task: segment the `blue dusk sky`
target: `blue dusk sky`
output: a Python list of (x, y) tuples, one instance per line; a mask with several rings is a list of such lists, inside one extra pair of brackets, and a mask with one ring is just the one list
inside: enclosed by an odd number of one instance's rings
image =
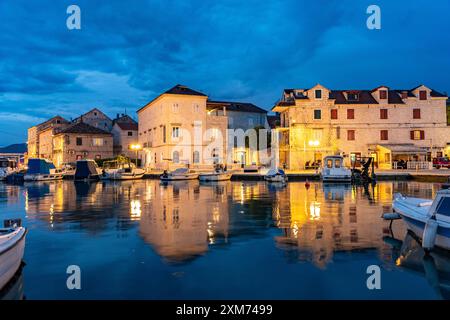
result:
[[(125, 111), (136, 118), (136, 110), (161, 92), (179, 83), (208, 94), (211, 98), (250, 102), (269, 110), (280, 96), (283, 88), (308, 87), (318, 83), (332, 89), (370, 89), (384, 84), (393, 88), (411, 88), (422, 83), (442, 92), (450, 91), (450, 0), (376, 1), (356, 0), (352, 1), (210, 0), (129, 0), (87, 1), (77, 0), (2, 0), (0, 4), (0, 106), (0, 146), (26, 141), (27, 128), (57, 114), (69, 119), (96, 106), (112, 117)], [(366, 9), (371, 3), (381, 7), (381, 30), (369, 30), (366, 26)], [(67, 6), (75, 4), (81, 8), (81, 30), (68, 30), (66, 26)]]

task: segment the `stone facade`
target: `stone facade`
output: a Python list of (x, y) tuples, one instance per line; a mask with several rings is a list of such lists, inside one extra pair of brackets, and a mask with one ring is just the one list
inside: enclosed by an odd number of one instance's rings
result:
[(320, 161), (324, 156), (332, 154), (342, 154), (347, 160), (347, 165), (361, 156), (372, 156), (379, 168), (391, 168), (393, 162), (402, 159), (408, 161), (429, 161), (431, 157), (443, 155), (449, 151), (450, 137), (450, 129), (447, 125), (446, 116), (446, 96), (422, 85), (410, 90), (392, 90), (384, 86), (371, 90), (330, 90), (320, 84), (310, 89), (288, 89), (283, 92), (282, 98), (272, 110), (280, 114), (281, 123), (278, 129), (280, 136), (280, 164), (284, 164), (291, 170), (303, 169), (312, 163)]
[(130, 145), (138, 143), (138, 126), (137, 122), (127, 115), (122, 115), (114, 119), (111, 133), (113, 134), (114, 152), (114, 156), (120, 155), (124, 155), (130, 158), (135, 158), (135, 152), (130, 149)]

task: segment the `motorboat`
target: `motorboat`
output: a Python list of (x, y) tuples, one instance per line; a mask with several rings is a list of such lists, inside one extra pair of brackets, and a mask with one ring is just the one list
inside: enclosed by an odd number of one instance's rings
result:
[(56, 169), (53, 163), (46, 159), (34, 158), (28, 159), (28, 168), (24, 176), (24, 181), (41, 181), (58, 180), (62, 179), (64, 174), (64, 170), (60, 169)]
[(422, 245), (424, 249), (429, 250), (436, 246), (450, 251), (450, 190), (441, 190), (437, 192), (434, 200), (424, 199), (404, 196), (398, 193), (394, 197), (393, 208), (394, 214), (398, 214), (405, 222), (409, 230), (422, 239)]
[(4, 180), (11, 174), (15, 172), (16, 172), (14, 164), (14, 162), (7, 158), (0, 158), (0, 180)]
[(177, 169), (171, 172), (166, 171), (160, 176), (160, 180), (163, 181), (167, 181), (186, 180), (191, 180), (198, 179), (199, 175), (195, 170), (192, 170), (188, 168), (177, 168)]
[(199, 173), (199, 177), (198, 175), (199, 180), (204, 182), (225, 181), (230, 180), (232, 176), (232, 172), (227, 171), (224, 167), (220, 165), (221, 166), (217, 166), (213, 172), (203, 173)]
[(342, 156), (336, 155), (334, 156), (328, 156), (324, 158), (322, 166), (320, 170), (320, 174), (323, 182), (342, 182), (347, 183), (351, 182), (352, 178), (352, 171), (344, 166), (344, 160)]
[(137, 167), (133, 163), (129, 162), (120, 162), (115, 160), (113, 161), (109, 161), (105, 162), (102, 171), (101, 179), (120, 180), (129, 180), (140, 179), (145, 175), (145, 170)]
[(82, 159), (84, 160), (78, 160), (76, 163), (76, 167), (74, 179), (77, 180), (99, 180), (102, 173), (102, 170), (99, 168), (94, 160), (86, 159)]
[(4, 221), (4, 227), (0, 229), (0, 290), (11, 280), (21, 266), (23, 255), (24, 255), (25, 241), (27, 230), (21, 226), (21, 219), (9, 220)]
[(284, 170), (283, 170), (279, 168), (277, 169), (270, 169), (264, 177), (264, 180), (269, 182), (280, 183), (286, 183), (288, 180), (288, 178)]

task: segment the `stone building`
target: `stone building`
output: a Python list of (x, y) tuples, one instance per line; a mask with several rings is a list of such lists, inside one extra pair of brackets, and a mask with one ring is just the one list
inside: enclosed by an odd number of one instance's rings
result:
[(400, 160), (416, 163), (427, 163), (434, 157), (450, 153), (450, 128), (447, 124), (446, 115), (446, 104), (447, 96), (423, 85), (412, 89), (396, 90), (383, 86), (370, 90), (331, 90), (319, 84), (309, 89), (285, 89), (281, 99), (271, 110), (280, 114), (280, 125), (277, 129), (280, 134), (279, 156), (281, 164), (285, 164), (290, 170), (299, 170), (319, 161), (326, 155), (339, 154), (344, 156), (348, 165), (357, 161), (360, 157), (373, 156), (376, 164), (380, 168), (390, 169)]
[(138, 123), (129, 116), (124, 114), (120, 116), (118, 115), (116, 119), (113, 120), (113, 124), (111, 132), (113, 135), (114, 151), (114, 155), (124, 155), (130, 158), (134, 158), (135, 154), (133, 150), (130, 149), (130, 145), (138, 143)]

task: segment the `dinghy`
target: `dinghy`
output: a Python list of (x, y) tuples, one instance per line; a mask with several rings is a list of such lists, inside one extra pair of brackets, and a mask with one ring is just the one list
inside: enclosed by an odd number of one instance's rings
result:
[(342, 156), (337, 155), (335, 156), (328, 156), (324, 158), (323, 165), (320, 170), (320, 174), (323, 182), (342, 182), (347, 183), (351, 182), (352, 178), (352, 173), (350, 169), (344, 167), (344, 160)]
[(264, 177), (264, 180), (271, 182), (286, 183), (288, 180), (288, 178), (283, 169), (270, 169)]
[(20, 220), (8, 220), (4, 222), (4, 228), (0, 228), (0, 290), (11, 280), (21, 265), (25, 246), (25, 239), (27, 230), (21, 226)]
[(427, 199), (413, 198), (406, 197), (400, 194), (394, 195), (393, 209), (406, 223), (408, 228), (415, 234), (422, 239), (422, 247), (427, 250), (431, 250), (435, 245), (450, 251), (450, 190), (439, 190), (433, 202)]
[(199, 180), (204, 182), (225, 181), (230, 180), (232, 175), (232, 172), (228, 172), (222, 165), (218, 165), (213, 172), (205, 173), (200, 173), (199, 176)]
[(179, 168), (171, 172), (164, 171), (164, 173), (160, 176), (160, 180), (163, 181), (168, 181), (187, 180), (191, 180), (198, 179), (199, 175), (196, 171), (188, 169), (189, 168)]
[(28, 169), (24, 177), (24, 181), (41, 181), (58, 180), (62, 179), (64, 174), (63, 170), (55, 168), (54, 164), (50, 161), (46, 159), (33, 158), (28, 160)]
[(98, 180), (100, 179), (101, 171), (94, 160), (84, 159), (82, 160), (78, 160), (76, 163), (75, 177), (73, 178), (76, 180)]

